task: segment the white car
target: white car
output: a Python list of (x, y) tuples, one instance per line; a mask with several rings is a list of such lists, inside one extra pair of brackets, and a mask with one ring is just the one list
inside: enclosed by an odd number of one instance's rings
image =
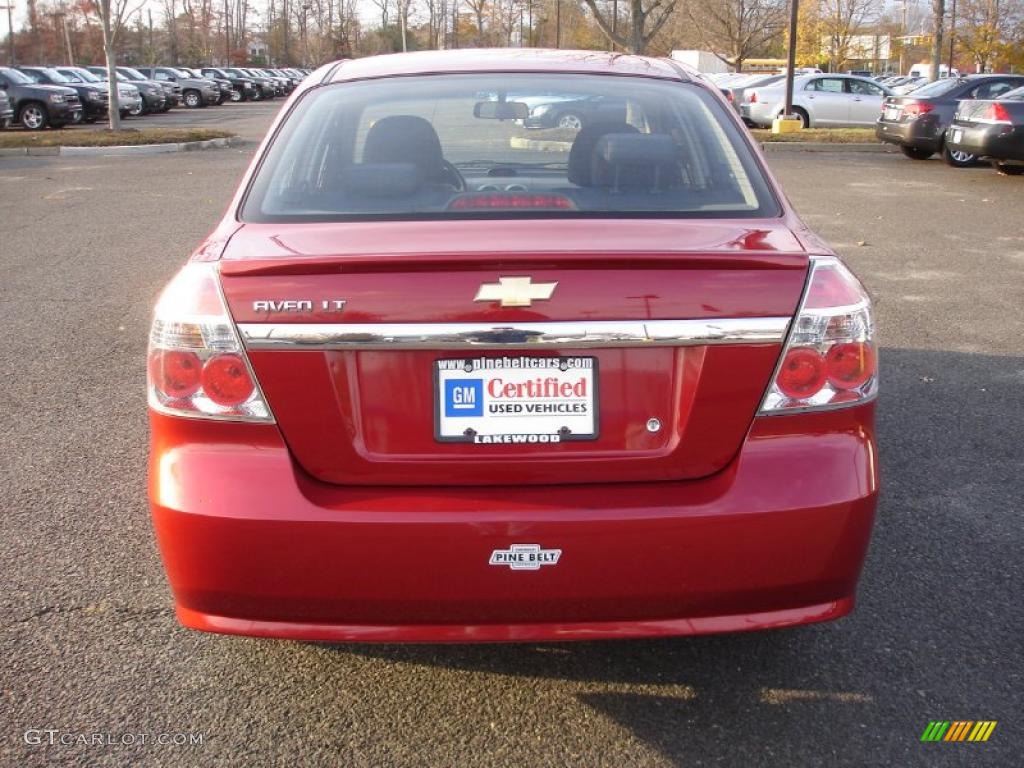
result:
[[(883, 100), (894, 93), (885, 86), (864, 77), (837, 74), (815, 74), (794, 77), (793, 108), (805, 127), (873, 127), (880, 114)], [(741, 114), (746, 121), (760, 127), (770, 126), (774, 119), (783, 113), (785, 105), (785, 80), (766, 87), (747, 89), (740, 108)]]

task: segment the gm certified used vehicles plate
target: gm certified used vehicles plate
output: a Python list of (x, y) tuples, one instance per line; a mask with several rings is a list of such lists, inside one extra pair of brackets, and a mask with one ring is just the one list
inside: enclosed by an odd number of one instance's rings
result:
[[(149, 348), (150, 496), (154, 524), (182, 623), (215, 632), (320, 640), (477, 641), (622, 637), (761, 629), (832, 619), (850, 611), (873, 520), (878, 484), (873, 421), (877, 382), (872, 306), (861, 284), (792, 211), (736, 115), (715, 87), (669, 61), (593, 53), (490, 50), (380, 56), (326, 66), (304, 80), (283, 109), (220, 224), (167, 287), (155, 310)], [(622, 104), (620, 113), (586, 122), (556, 147), (536, 152), (525, 124), (531, 92)]]

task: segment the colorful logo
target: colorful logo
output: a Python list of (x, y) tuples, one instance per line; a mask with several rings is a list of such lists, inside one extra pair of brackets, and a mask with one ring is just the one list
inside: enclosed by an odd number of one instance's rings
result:
[(954, 741), (958, 742), (967, 741), (988, 741), (998, 721), (930, 721), (921, 738), (921, 742)]
[(450, 417), (479, 417), (483, 415), (483, 379), (450, 379), (445, 381), (445, 416)]

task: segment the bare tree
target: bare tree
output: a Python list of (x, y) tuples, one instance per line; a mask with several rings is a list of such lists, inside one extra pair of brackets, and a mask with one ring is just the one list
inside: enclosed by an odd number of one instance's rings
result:
[(130, 0), (97, 0), (95, 8), (100, 18), (109, 90), (108, 113), (110, 131), (120, 130), (120, 108), (115, 46), (119, 34), (123, 28), (124, 20), (141, 8), (141, 4), (128, 11)]
[(625, 34), (620, 32), (612, 17), (598, 7), (597, 0), (584, 0), (602, 32), (608, 40), (621, 46), (632, 53), (643, 54), (651, 40), (656, 36), (674, 12), (678, 0), (647, 0), (646, 5), (644, 0), (623, 0), (628, 3), (630, 20), (629, 28)]
[(476, 18), (477, 30), (477, 43), (482, 43), (484, 35), (484, 24), (483, 20), (489, 0), (466, 0), (466, 3), (473, 12)]
[(723, 61), (741, 71), (744, 61), (759, 54), (769, 45), (781, 37), (785, 30), (788, 8), (787, 0), (688, 0), (683, 8), (685, 17), (691, 24), (702, 44)]
[(823, 37), (831, 71), (838, 71), (844, 68), (851, 55), (851, 45), (855, 37), (876, 20), (880, 11), (880, 0), (821, 0), (819, 8), (822, 38)]

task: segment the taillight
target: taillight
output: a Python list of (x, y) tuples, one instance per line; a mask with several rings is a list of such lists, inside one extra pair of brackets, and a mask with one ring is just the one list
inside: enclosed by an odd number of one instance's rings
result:
[(934, 110), (934, 104), (927, 102), (915, 102), (903, 105), (903, 111), (902, 113), (905, 118), (915, 118), (928, 113)]
[(992, 102), (985, 111), (983, 118), (987, 122), (1002, 124), (1012, 124), (1010, 116), (1004, 105), (997, 102)]
[(273, 418), (249, 364), (221, 294), (215, 263), (190, 262), (168, 284), (157, 303), (151, 328), (148, 358), (148, 401), (154, 410), (173, 415), (206, 418), (272, 422)]
[(750, 93), (749, 98), (749, 102), (747, 103), (757, 103), (758, 99), (757, 92), (755, 91)]
[(448, 206), (449, 210), (483, 210), (504, 209), (509, 210), (532, 209), (558, 209), (562, 210), (571, 209), (575, 207), (572, 201), (563, 195), (558, 194), (528, 193), (477, 193), (462, 196), (453, 200)]
[(835, 257), (812, 257), (808, 283), (773, 380), (761, 406), (761, 414), (775, 414), (798, 409), (831, 408), (862, 403), (874, 398), (877, 392), (877, 357), (874, 342), (874, 326), (870, 298), (856, 277)]

